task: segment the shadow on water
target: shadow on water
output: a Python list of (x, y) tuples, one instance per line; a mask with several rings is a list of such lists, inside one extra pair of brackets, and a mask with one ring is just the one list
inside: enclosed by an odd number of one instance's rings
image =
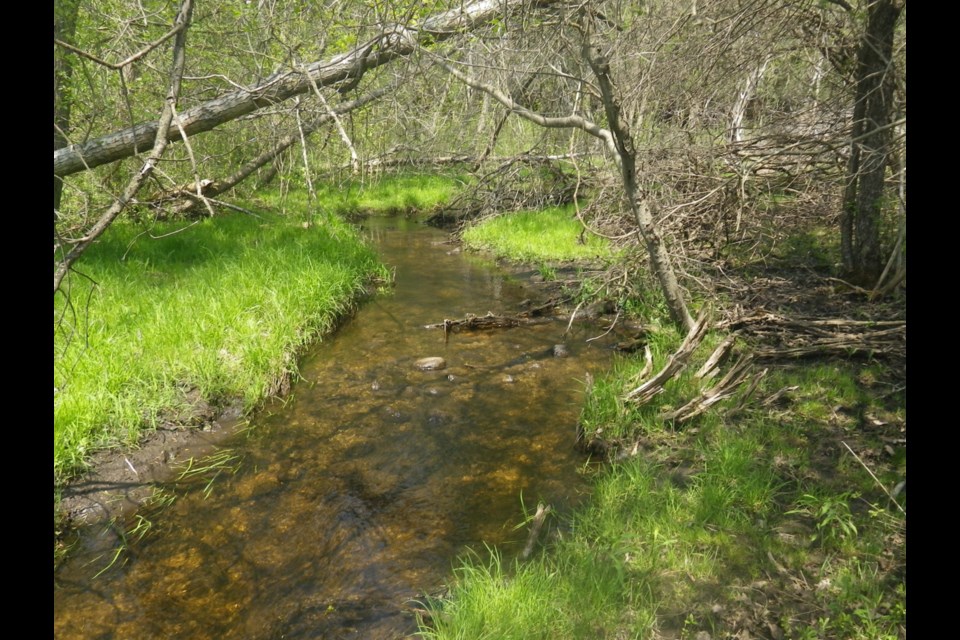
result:
[[(504, 330), (445, 334), (423, 326), (469, 313), (512, 312), (525, 296), (520, 285), (482, 259), (457, 254), (439, 231), (400, 221), (373, 221), (366, 224), (386, 263), (396, 268), (395, 290), (366, 303), (351, 320), (303, 361), (302, 380), (284, 406), (257, 417), (251, 434), (228, 444), (243, 460), (236, 474), (221, 476), (211, 488), (187, 491), (157, 516), (149, 533), (125, 552), (126, 561), (92, 579), (102, 566), (80, 553), (54, 576), (55, 636), (61, 638), (396, 638), (413, 633), (417, 623), (409, 612), (411, 600), (443, 585), (458, 554), (487, 542), (518, 554), (523, 543), (521, 494), (529, 509), (540, 499), (562, 509), (575, 504), (586, 489), (577, 469), (585, 462), (572, 450), (584, 376), (608, 364), (611, 352), (598, 342), (584, 343), (597, 329), (577, 326), (564, 340), (565, 321)], [(442, 356), (448, 365), (440, 371), (418, 371), (414, 361), (426, 356)], [(552, 358), (552, 346), (565, 341), (570, 357)]]

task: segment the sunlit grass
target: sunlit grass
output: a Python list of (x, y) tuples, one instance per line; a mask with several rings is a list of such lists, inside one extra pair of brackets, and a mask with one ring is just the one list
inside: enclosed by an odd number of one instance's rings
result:
[(147, 228), (117, 223), (84, 257), (62, 293), (55, 297), (54, 378), (54, 478), (64, 478), (80, 468), (89, 452), (108, 445), (136, 443), (142, 429), (155, 426), (165, 413), (177, 413), (190, 391), (216, 406), (239, 397), (247, 410), (277, 390), (278, 382), (297, 371), (296, 353), (333, 327), (336, 318), (348, 310), (372, 273), (378, 272), (378, 259), (351, 227), (335, 219), (304, 215), (288, 219), (262, 213), (260, 219), (238, 214), (204, 221), (174, 234), (183, 224), (162, 224)]
[(331, 215), (347, 217), (361, 215), (425, 215), (448, 203), (465, 182), (459, 177), (440, 174), (401, 174), (363, 180), (351, 179), (338, 184), (315, 184), (316, 199), (311, 199), (305, 188), (283, 193), (278, 189), (270, 189), (258, 192), (257, 199), (276, 209), (312, 210), (319, 215)]
[(464, 231), (462, 235), (463, 241), (469, 248), (490, 252), (498, 256), (523, 261), (562, 261), (608, 259), (614, 255), (608, 242), (604, 239), (586, 232), (574, 213), (574, 208), (570, 207), (553, 207), (537, 211), (526, 211), (504, 214), (487, 220)]
[[(867, 472), (841, 455), (835, 477), (828, 480), (813, 471), (811, 445), (836, 429), (836, 408), (874, 402), (862, 387), (875, 378), (874, 367), (839, 364), (799, 367), (769, 372), (756, 389), (759, 399), (785, 387), (797, 387), (788, 395), (789, 413), (781, 405), (764, 407), (755, 402), (729, 418), (724, 411), (739, 398), (720, 404), (688, 425), (671, 425), (658, 418), (661, 412), (696, 394), (702, 382), (691, 375), (719, 342), (712, 334), (695, 353), (690, 366), (646, 406), (640, 408), (623, 401), (623, 395), (637, 384), (644, 358), (636, 355), (619, 359), (611, 371), (592, 383), (581, 421), (587, 432), (622, 440), (641, 438), (647, 448), (598, 472), (590, 504), (574, 513), (551, 545), (527, 564), (497, 555), (465, 558), (448, 598), (430, 603), (431, 617), (423, 629), (429, 638), (609, 638), (696, 637), (702, 630), (713, 635), (724, 629), (723, 612), (735, 610), (771, 583), (785, 594), (795, 580), (812, 579), (801, 599), (783, 598), (776, 621), (787, 637), (808, 638), (833, 637), (903, 638), (905, 633), (905, 583), (878, 568), (903, 544), (905, 516), (889, 506)], [(669, 328), (650, 337), (655, 372), (683, 337)], [(883, 480), (891, 487), (896, 475)]]

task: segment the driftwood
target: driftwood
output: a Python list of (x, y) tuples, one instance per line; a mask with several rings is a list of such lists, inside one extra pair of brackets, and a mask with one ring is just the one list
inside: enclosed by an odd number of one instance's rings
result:
[[(661, 414), (660, 419), (682, 423), (699, 415), (718, 402), (731, 396), (736, 390), (748, 377), (749, 367), (753, 359), (749, 354), (741, 358), (727, 373), (722, 379), (713, 386), (707, 389), (703, 389), (698, 396), (678, 409)], [(757, 386), (752, 384), (748, 389), (751, 393)], [(763, 376), (753, 376), (756, 381)]]
[(457, 320), (444, 319), (442, 323), (426, 324), (425, 329), (444, 329), (444, 332), (466, 330), (487, 330), (509, 328), (534, 324), (540, 324), (550, 320), (536, 317), (526, 317), (520, 314), (504, 316), (489, 312), (484, 316), (476, 316), (468, 313), (464, 318)]
[(798, 358), (825, 355), (906, 357), (906, 320), (870, 321), (843, 319), (816, 319), (790, 318), (767, 312), (759, 312), (748, 316), (741, 316), (718, 323), (718, 327), (738, 330), (744, 335), (761, 341), (765, 345), (753, 351), (758, 359)]
[(626, 394), (625, 400), (642, 404), (647, 402), (663, 390), (664, 384), (685, 368), (687, 362), (702, 340), (706, 332), (708, 323), (706, 313), (701, 313), (681, 345), (675, 353), (671, 355), (667, 363), (660, 371), (647, 381)]
[(694, 376), (701, 379), (705, 378), (708, 379), (716, 375), (719, 371), (719, 367), (728, 357), (736, 339), (735, 335), (731, 334), (722, 342)]
[(526, 544), (520, 556), (521, 560), (527, 560), (532, 553), (541, 531), (545, 523), (547, 515), (552, 511), (549, 505), (546, 506), (540, 503), (532, 520), (532, 524)]

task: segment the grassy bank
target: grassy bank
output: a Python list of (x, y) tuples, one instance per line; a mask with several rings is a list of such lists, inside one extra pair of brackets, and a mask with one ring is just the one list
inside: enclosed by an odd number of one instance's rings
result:
[(80, 469), (89, 451), (107, 446), (136, 443), (141, 433), (200, 398), (218, 407), (239, 398), (247, 410), (275, 391), (282, 380), (296, 371), (295, 353), (330, 329), (380, 267), (373, 251), (364, 244), (354, 230), (334, 216), (314, 216), (301, 208), (296, 215), (255, 217), (235, 214), (193, 224), (171, 223), (146, 226), (117, 223), (86, 254), (62, 293), (54, 297), (54, 470), (55, 484)]
[(270, 207), (280, 211), (288, 210), (299, 211), (308, 206), (315, 207), (318, 214), (346, 217), (361, 215), (427, 215), (450, 201), (463, 184), (463, 179), (456, 174), (423, 174), (410, 173), (395, 175), (376, 180), (349, 179), (339, 184), (315, 184), (315, 201), (311, 199), (306, 187), (288, 191), (275, 188), (264, 190), (257, 194), (257, 199)]
[(586, 232), (576, 217), (574, 209), (571, 205), (563, 207), (553, 207), (537, 211), (523, 211), (499, 216), (465, 230), (461, 237), (468, 248), (492, 253), (496, 256), (516, 260), (541, 263), (598, 259), (608, 259), (614, 256), (608, 241)]
[[(448, 595), (429, 602), (421, 633), (428, 638), (669, 638), (738, 637), (811, 638), (904, 638), (906, 633), (905, 554), (905, 492), (892, 501), (887, 493), (905, 477), (905, 399), (902, 391), (886, 383), (892, 374), (882, 362), (847, 358), (770, 364), (749, 399), (739, 406), (745, 389), (683, 425), (660, 416), (696, 397), (707, 383), (693, 376), (723, 337), (709, 333), (685, 370), (648, 403), (639, 407), (623, 397), (647, 377), (643, 355), (620, 357), (610, 372), (592, 384), (581, 421), (587, 435), (620, 445), (618, 460), (595, 470), (595, 489), (588, 507), (554, 520), (552, 533), (541, 554), (524, 563), (501, 551), (480, 552), (461, 560)], [(650, 335), (653, 371), (659, 371), (684, 337), (668, 328)], [(511, 254), (505, 242), (499, 250)]]

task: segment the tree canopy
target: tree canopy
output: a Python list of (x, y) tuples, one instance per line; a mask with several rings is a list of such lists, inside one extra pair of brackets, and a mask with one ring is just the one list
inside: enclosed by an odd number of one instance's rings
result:
[(742, 0), (621, 2), (568, 2), (548, 0), (497, 0), (414, 2), (182, 1), (72, 0), (55, 3), (54, 54), (55, 293), (84, 249), (119, 215), (162, 216), (217, 212), (219, 194), (252, 188), (276, 177), (297, 184), (401, 164), (456, 158), (478, 177), (502, 176), (505, 161), (536, 157), (596, 196), (582, 220), (592, 231), (640, 238), (675, 321), (690, 326), (685, 293), (691, 248), (710, 246), (716, 251), (743, 238), (756, 213), (782, 194), (800, 194), (842, 238), (844, 272), (857, 285), (879, 292), (905, 279), (905, 0), (817, 1)]

